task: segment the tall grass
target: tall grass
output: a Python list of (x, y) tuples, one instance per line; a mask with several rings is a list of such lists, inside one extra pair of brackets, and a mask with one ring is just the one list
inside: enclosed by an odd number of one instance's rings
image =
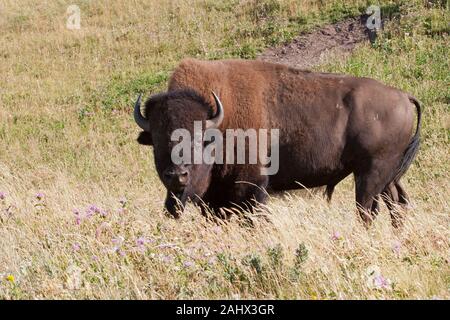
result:
[(425, 111), (421, 153), (404, 179), (413, 202), (403, 231), (392, 230), (385, 207), (369, 232), (363, 228), (354, 210), (353, 180), (348, 179), (339, 185), (330, 206), (317, 193), (304, 191), (273, 195), (266, 206), (264, 216), (256, 217), (253, 229), (237, 219), (219, 225), (204, 221), (196, 207), (189, 206), (181, 220), (176, 222), (162, 214), (164, 189), (155, 173), (151, 150), (140, 146), (134, 141), (139, 131), (131, 118), (131, 103), (137, 92), (152, 93), (164, 89), (171, 71), (181, 58), (188, 56), (209, 59), (232, 57), (251, 58), (266, 47), (288, 41), (299, 32), (363, 12), (369, 2), (363, 1), (239, 1), (116, 1), (112, 3), (97, 1), (76, 1), (81, 10), (81, 30), (65, 29), (67, 1), (4, 1), (0, 5), (0, 193), (0, 226), (0, 297), (9, 299), (32, 298), (295, 298), (319, 299), (370, 298), (449, 298), (449, 123), (448, 11), (440, 1), (379, 1), (386, 8), (398, 7), (402, 16), (390, 23), (374, 45), (362, 45), (347, 59), (337, 57), (317, 69), (372, 77), (410, 92), (423, 102)]

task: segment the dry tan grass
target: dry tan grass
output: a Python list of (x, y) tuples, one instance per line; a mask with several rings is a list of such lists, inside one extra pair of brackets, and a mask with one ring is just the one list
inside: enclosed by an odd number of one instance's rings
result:
[[(382, 41), (380, 46), (391, 46), (393, 54), (384, 56), (384, 49), (363, 46), (348, 60), (338, 60), (319, 68), (375, 77), (416, 94), (426, 105), (423, 148), (418, 159), (404, 179), (413, 201), (404, 229), (398, 232), (391, 228), (386, 208), (369, 232), (363, 228), (355, 214), (351, 178), (338, 187), (330, 206), (317, 194), (304, 191), (272, 196), (265, 210), (266, 217), (257, 217), (253, 229), (237, 219), (222, 225), (206, 222), (195, 207), (190, 206), (180, 221), (170, 219), (161, 212), (164, 190), (155, 173), (150, 150), (135, 143), (138, 130), (132, 120), (128, 104), (136, 92), (145, 88), (153, 92), (163, 88), (168, 73), (183, 56), (195, 56), (208, 58), (234, 56), (267, 44), (254, 30), (266, 26), (252, 16), (255, 1), (227, 2), (222, 5), (215, 1), (115, 1), (113, 5), (98, 1), (80, 1), (82, 30), (72, 31), (65, 28), (67, 1), (5, 1), (0, 4), (0, 192), (7, 192), (0, 205), (0, 297), (10, 299), (33, 298), (153, 298), (300, 298), (315, 299), (338, 298), (449, 298), (449, 164), (448, 131), (443, 122), (448, 115), (448, 76), (441, 76), (443, 57), (448, 50), (447, 36), (434, 39), (419, 33), (409, 40)], [(319, 15), (322, 10), (331, 10), (338, 1), (329, 1), (326, 8), (317, 1), (286, 1), (264, 1), (279, 4), (277, 27), (288, 30), (287, 19), (301, 12), (309, 25), (326, 21)], [(419, 81), (409, 73), (421, 60), (426, 59)], [(104, 210), (87, 219), (85, 210), (93, 204)], [(418, 1), (406, 15), (414, 17), (414, 9), (427, 10)], [(403, 34), (391, 27), (393, 39), (402, 39)], [(79, 209), (82, 220), (78, 225), (73, 209)], [(349, 7), (364, 5), (366, 1), (350, 1)], [(378, 282), (370, 275), (371, 270), (379, 270)], [(45, 194), (41, 201), (35, 197), (38, 191)], [(118, 202), (123, 196), (128, 200), (125, 206)], [(439, 19), (442, 10), (435, 9)]]

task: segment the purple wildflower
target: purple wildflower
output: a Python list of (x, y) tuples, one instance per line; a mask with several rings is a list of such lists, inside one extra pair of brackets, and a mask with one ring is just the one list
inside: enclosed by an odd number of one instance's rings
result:
[(190, 268), (194, 266), (194, 263), (191, 261), (186, 261), (183, 263), (183, 267), (186, 268)]
[(136, 241), (136, 243), (138, 250), (143, 251), (141, 252), (145, 251), (146, 247), (145, 248), (146, 243), (150, 242), (149, 241), (143, 237), (139, 237)]
[(149, 241), (143, 237), (139, 237), (136, 241), (136, 245), (139, 247), (142, 247)]
[(101, 209), (95, 205), (93, 204), (89, 206), (88, 211), (89, 211), (93, 213), (100, 213), (101, 211)]
[(382, 276), (381, 274), (377, 275), (376, 275), (373, 280), (374, 287), (380, 289), (390, 289), (390, 281)]
[(333, 241), (342, 240), (343, 238), (339, 232), (337, 231), (335, 232), (334, 232), (331, 238)]
[(379, 267), (375, 265), (376, 266), (369, 266), (366, 272), (368, 277), (367, 282), (368, 287), (372, 289), (383, 289), (390, 290), (392, 289), (390, 280), (386, 278), (382, 275)]
[(38, 201), (39, 199), (39, 201), (43, 199), (45, 195), (43, 193), (39, 192), (35, 195), (35, 196)]
[(5, 200), (6, 197), (6, 193), (4, 192), (0, 192), (0, 200)]
[(87, 208), (86, 213), (86, 217), (89, 218), (93, 216), (95, 214), (101, 214), (102, 216), (106, 216), (107, 213), (106, 212), (95, 205), (93, 204), (92, 204)]
[(73, 250), (75, 251), (79, 251), (81, 247), (79, 243), (74, 243), (72, 246)]

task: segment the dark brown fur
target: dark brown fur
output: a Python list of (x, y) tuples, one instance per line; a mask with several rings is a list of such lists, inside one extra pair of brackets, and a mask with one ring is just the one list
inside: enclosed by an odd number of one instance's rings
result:
[[(369, 225), (378, 209), (379, 194), (389, 203), (395, 227), (400, 224), (399, 211), (394, 208), (396, 204), (406, 206), (408, 197), (398, 182), (411, 163), (418, 150), (420, 121), (420, 106), (416, 99), (397, 89), (386, 86), (372, 79), (333, 74), (304, 71), (277, 64), (258, 61), (228, 60), (210, 62), (187, 59), (182, 62), (174, 72), (169, 83), (168, 92), (151, 98), (146, 104), (145, 113), (151, 124), (151, 133), (142, 133), (138, 141), (144, 144), (154, 144), (156, 166), (160, 174), (170, 163), (170, 149), (173, 144), (169, 139), (171, 130), (180, 127), (191, 128), (193, 120), (205, 120), (215, 113), (215, 105), (210, 91), (215, 91), (223, 102), (225, 117), (219, 129), (224, 130), (228, 128), (280, 129), (280, 170), (275, 176), (264, 176), (260, 174), (260, 165), (232, 165), (194, 166), (191, 171), (191, 179), (186, 197), (208, 204), (217, 213), (219, 208), (242, 207), (265, 201), (265, 189), (282, 190), (326, 186), (326, 194), (330, 200), (335, 186), (352, 172), (355, 176), (356, 188), (356, 199), (361, 217)], [(419, 118), (416, 133), (411, 139), (414, 124), (414, 104), (418, 110)]]

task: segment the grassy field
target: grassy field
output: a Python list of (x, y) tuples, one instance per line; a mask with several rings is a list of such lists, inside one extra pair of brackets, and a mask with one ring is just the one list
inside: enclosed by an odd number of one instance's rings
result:
[[(24, 1), (1, 0), (0, 10), (0, 299), (65, 299), (100, 298), (143, 299), (214, 298), (361, 299), (450, 298), (450, 161), (450, 125), (449, 10), (444, 1), (311, 1), (275, 0), (116, 1)], [(336, 57), (316, 69), (372, 77), (409, 92), (422, 101), (424, 108), (421, 152), (403, 180), (413, 201), (403, 230), (393, 230), (385, 207), (370, 230), (366, 231), (356, 216), (352, 178), (338, 185), (330, 206), (317, 192), (304, 191), (272, 196), (266, 207), (267, 219), (256, 218), (254, 229), (235, 219), (223, 226), (206, 222), (194, 206), (189, 206), (181, 220), (169, 219), (162, 211), (165, 191), (156, 174), (150, 149), (138, 145), (135, 140), (139, 131), (131, 116), (132, 102), (138, 92), (154, 93), (164, 89), (171, 71), (183, 57), (217, 59), (230, 57), (253, 58), (265, 48), (288, 41), (300, 32), (364, 12), (369, 3), (380, 4), (382, 12), (396, 13), (375, 44), (362, 44), (347, 58)], [(75, 2), (81, 9), (81, 30), (68, 30), (66, 8)]]

